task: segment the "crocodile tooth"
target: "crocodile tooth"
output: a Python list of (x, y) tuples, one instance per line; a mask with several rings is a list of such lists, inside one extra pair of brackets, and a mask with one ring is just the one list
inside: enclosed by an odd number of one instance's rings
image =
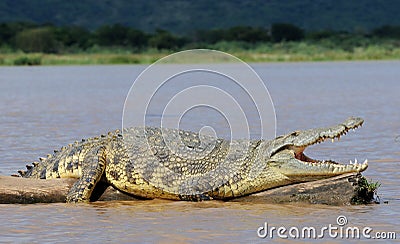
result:
[(83, 139), (82, 138), (81, 142), (85, 142), (87, 140)]
[(39, 160), (42, 162), (47, 158), (39, 157)]
[(332, 143), (334, 143), (334, 138), (332, 138)]
[(53, 156), (50, 154), (45, 155), (48, 157), (46, 158), (51, 158)]
[(54, 150), (54, 153), (58, 153), (59, 151), (58, 150)]
[(103, 138), (107, 136), (104, 134), (101, 135), (102, 139)]
[(40, 164), (37, 162), (36, 162), (31, 163), (35, 166), (34, 167), (38, 166)]
[(358, 164), (356, 157), (354, 162), (356, 163), (354, 164)]
[(350, 162), (351, 166), (353, 163), (351, 159)]

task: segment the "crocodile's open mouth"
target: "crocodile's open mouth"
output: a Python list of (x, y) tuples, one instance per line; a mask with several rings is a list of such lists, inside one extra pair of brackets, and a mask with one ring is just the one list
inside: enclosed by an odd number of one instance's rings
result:
[(356, 169), (362, 171), (366, 169), (368, 165), (368, 161), (367, 159), (362, 163), (358, 163), (357, 159), (354, 160), (354, 163), (351, 159), (348, 164), (341, 164), (332, 160), (320, 160), (311, 158), (304, 154), (304, 150), (311, 145), (318, 144), (327, 140), (331, 140), (333, 144), (335, 140), (339, 141), (341, 136), (346, 135), (350, 130), (354, 130), (362, 126), (363, 122), (362, 119), (360, 122), (349, 125), (344, 124), (336, 127), (336, 130), (331, 128), (330, 130), (321, 130), (319, 137), (306, 146), (300, 147), (294, 146), (291, 148), (294, 152), (296, 160), (297, 159), (308, 164), (317, 165), (328, 165), (326, 166), (332, 165), (331, 167), (336, 171), (345, 171), (351, 169)]
[[(335, 164), (340, 165), (342, 164), (335, 161), (330, 159), (328, 160), (320, 160), (311, 158), (304, 154), (305, 147), (300, 147), (302, 148), (296, 147), (290, 147), (289, 149), (293, 151), (294, 151), (295, 157), (297, 159), (301, 161), (306, 163), (323, 164)], [(352, 160), (349, 161), (350, 165), (361, 165), (355, 157), (354, 163)], [(368, 161), (366, 158), (362, 164), (367, 164), (368, 162)]]
[(336, 126), (323, 129), (312, 130), (303, 132), (304, 134), (298, 136), (299, 139), (294, 141), (293, 145), (287, 146), (284, 148), (289, 150), (293, 152), (295, 158), (303, 163), (307, 167), (314, 167), (334, 173), (347, 172), (360, 171), (364, 171), (368, 166), (368, 162), (367, 158), (363, 163), (359, 163), (356, 158), (354, 162), (350, 160), (349, 164), (344, 164), (336, 162), (332, 160), (320, 160), (311, 158), (304, 154), (304, 150), (309, 146), (313, 145), (318, 144), (327, 140), (332, 140), (332, 142), (340, 139), (340, 137), (346, 134), (351, 130), (355, 130), (356, 128), (361, 127), (363, 123), (363, 119), (357, 120), (349, 120), (342, 124)]

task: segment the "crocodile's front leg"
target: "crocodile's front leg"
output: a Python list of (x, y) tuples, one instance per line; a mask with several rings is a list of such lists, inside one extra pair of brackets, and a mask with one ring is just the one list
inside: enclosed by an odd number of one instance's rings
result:
[(77, 182), (73, 185), (68, 194), (66, 198), (66, 202), (86, 202), (93, 201), (97, 200), (109, 185), (104, 179), (102, 182), (102, 178), (106, 166), (105, 153), (104, 147), (101, 147), (99, 150), (93, 149), (86, 155), (84, 162), (82, 166), (82, 175)]

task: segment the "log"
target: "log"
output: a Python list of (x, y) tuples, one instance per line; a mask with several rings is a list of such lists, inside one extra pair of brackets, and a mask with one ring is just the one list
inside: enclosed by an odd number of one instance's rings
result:
[[(232, 201), (239, 202), (268, 203), (286, 203), (297, 202), (315, 204), (342, 205), (347, 205), (353, 203), (359, 188), (359, 183), (362, 178), (361, 174), (355, 174), (351, 173), (327, 179), (285, 186), (280, 187), (268, 190), (245, 197), (233, 199)], [(44, 203), (65, 202), (66, 194), (77, 179), (56, 179), (46, 180), (34, 179), (6, 176), (0, 176), (0, 204), (5, 204), (18, 203), (22, 204), (35, 203)], [(99, 200), (101, 201), (120, 200), (137, 200), (136, 198), (122, 193), (110, 187), (109, 187)], [(367, 202), (373, 199), (366, 199)]]
[[(59, 179), (49, 179), (47, 180), (6, 176), (0, 176), (0, 204), (10, 204), (17, 203), (21, 204), (38, 203), (47, 203), (66, 202), (66, 196), (69, 190), (76, 181), (76, 179), (67, 178)], [(131, 196), (122, 193), (111, 187), (109, 187), (99, 200), (101, 201), (122, 200), (137, 200)]]

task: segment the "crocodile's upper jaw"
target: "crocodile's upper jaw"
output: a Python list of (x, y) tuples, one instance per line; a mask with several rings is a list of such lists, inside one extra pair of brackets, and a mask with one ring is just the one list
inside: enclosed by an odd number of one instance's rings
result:
[(274, 153), (271, 156), (271, 160), (269, 163), (269, 167), (273, 167), (282, 174), (290, 178), (300, 178), (303, 180), (316, 179), (323, 178), (346, 173), (357, 172), (361, 172), (368, 168), (367, 160), (360, 164), (356, 160), (353, 164), (350, 160), (350, 164), (341, 164), (331, 160), (321, 160), (313, 159), (305, 155), (304, 151), (308, 146), (323, 142), (327, 139), (335, 140), (340, 138), (340, 136), (346, 134), (349, 130), (354, 129), (362, 125), (363, 120), (359, 118), (349, 118), (343, 123), (329, 128), (313, 129), (300, 132), (296, 132), (278, 139), (281, 140), (281, 147), (275, 149)]

